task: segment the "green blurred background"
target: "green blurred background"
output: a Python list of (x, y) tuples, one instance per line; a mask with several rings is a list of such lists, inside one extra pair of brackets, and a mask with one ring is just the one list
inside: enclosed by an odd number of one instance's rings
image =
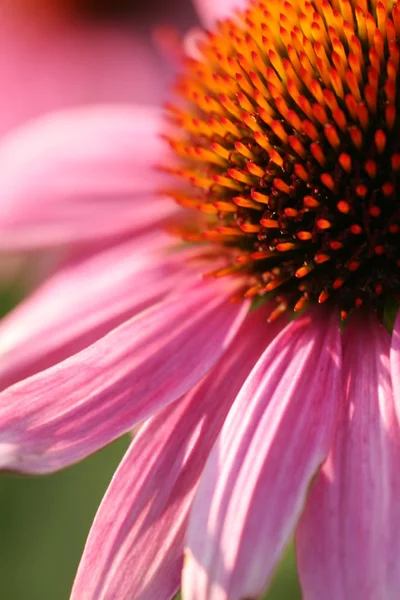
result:
[[(0, 600), (67, 600), (86, 538), (97, 508), (115, 469), (129, 443), (128, 438), (124, 438), (79, 464), (55, 475), (40, 477), (22, 477), (11, 475), (2, 475), (0, 479)], [(289, 548), (267, 595), (265, 600), (300, 600), (300, 595), (296, 574), (293, 548)], [(0, 293), (0, 316), (8, 311), (15, 302), (18, 294), (2, 289)]]

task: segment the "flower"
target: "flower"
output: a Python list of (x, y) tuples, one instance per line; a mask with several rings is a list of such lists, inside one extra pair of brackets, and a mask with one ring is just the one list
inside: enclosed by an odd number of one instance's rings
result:
[[(153, 109), (128, 107), (90, 108), (61, 113), (35, 123), (0, 147), (0, 185), (5, 201), (0, 214), (2, 248), (92, 244), (92, 255), (69, 262), (1, 324), (0, 460), (3, 468), (29, 473), (49, 472), (75, 462), (141, 423), (140, 429), (114, 477), (93, 524), (72, 593), (73, 599), (171, 598), (181, 584), (184, 599), (237, 600), (261, 595), (286, 544), (295, 532), (301, 584), (305, 600), (394, 599), (400, 590), (399, 545), (399, 476), (400, 317), (389, 323), (397, 311), (400, 224), (396, 188), (400, 163), (397, 106), (400, 12), (395, 4), (373, 3), (262, 1), (242, 4), (242, 9), (187, 44), (191, 54), (177, 88), (183, 101), (169, 108), (171, 130)], [(201, 4), (209, 26), (215, 20), (212, 1)], [(164, 171), (154, 175), (152, 164), (164, 165)], [(169, 148), (156, 135), (164, 130)], [(192, 242), (183, 244), (166, 232)]]

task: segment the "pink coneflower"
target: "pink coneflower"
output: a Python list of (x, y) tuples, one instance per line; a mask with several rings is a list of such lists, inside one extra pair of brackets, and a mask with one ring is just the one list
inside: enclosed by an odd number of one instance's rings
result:
[[(382, 2), (260, 0), (243, 4), (240, 10), (188, 44), (191, 54), (176, 88), (182, 99), (169, 109), (168, 124), (148, 108), (98, 108), (65, 113), (38, 122), (0, 147), (1, 243), (4, 247), (98, 244), (98, 251), (69, 263), (4, 321), (1, 328), (0, 460), (4, 468), (27, 473), (46, 473), (80, 460), (141, 423), (140, 429), (112, 481), (90, 533), (72, 593), (74, 600), (170, 599), (181, 585), (184, 600), (240, 600), (261, 595), (289, 539), (295, 534), (301, 584), (305, 600), (393, 600), (400, 594), (400, 434), (397, 413), (400, 397), (400, 319), (393, 324), (399, 295), (400, 215), (396, 197), (400, 155), (397, 97), (399, 56), (400, 9)], [(202, 2), (209, 26), (215, 18), (212, 2)], [(156, 134), (162, 130), (169, 139), (169, 150)], [(151, 164), (164, 165), (164, 171), (154, 174)]]

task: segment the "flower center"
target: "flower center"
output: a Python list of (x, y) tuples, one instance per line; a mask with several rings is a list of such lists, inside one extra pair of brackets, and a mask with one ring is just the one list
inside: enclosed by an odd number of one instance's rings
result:
[(214, 274), (239, 273), (247, 279), (246, 297), (259, 296), (278, 300), (272, 319), (289, 308), (299, 311), (313, 301), (324, 302), (330, 297), (339, 307), (343, 320), (355, 308), (367, 303), (380, 311), (387, 300), (400, 294), (400, 201), (396, 193), (400, 170), (400, 132), (398, 86), (400, 46), (400, 9), (392, 1), (357, 0), (254, 0), (244, 12), (218, 24), (214, 32), (206, 34), (198, 45), (198, 57), (186, 60), (184, 74), (176, 85), (182, 102), (170, 108), (172, 119), (180, 127), (176, 138), (168, 140), (182, 163), (173, 171), (185, 184), (172, 196), (185, 207), (198, 209), (206, 215), (186, 237), (191, 240), (216, 244), (231, 256), (230, 265)]

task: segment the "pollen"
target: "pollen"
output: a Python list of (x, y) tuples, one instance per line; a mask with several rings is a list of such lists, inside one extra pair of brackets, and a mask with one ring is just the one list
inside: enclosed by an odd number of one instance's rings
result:
[(400, 6), (388, 0), (252, 0), (247, 9), (220, 23), (199, 42), (196, 58), (188, 57), (176, 86), (178, 99), (168, 112), (177, 132), (167, 140), (178, 157), (179, 167), (170, 170), (180, 181), (170, 193), (182, 206), (203, 214), (181, 234), (191, 241), (213, 245), (226, 255), (229, 263), (223, 273), (243, 277), (243, 297), (275, 298), (277, 305), (271, 319), (290, 309), (298, 312), (313, 302), (335, 302), (342, 318), (347, 318), (351, 311), (367, 304), (380, 311), (387, 299), (400, 296), (400, 199), (396, 193), (400, 174), (399, 68), (400, 50)]

